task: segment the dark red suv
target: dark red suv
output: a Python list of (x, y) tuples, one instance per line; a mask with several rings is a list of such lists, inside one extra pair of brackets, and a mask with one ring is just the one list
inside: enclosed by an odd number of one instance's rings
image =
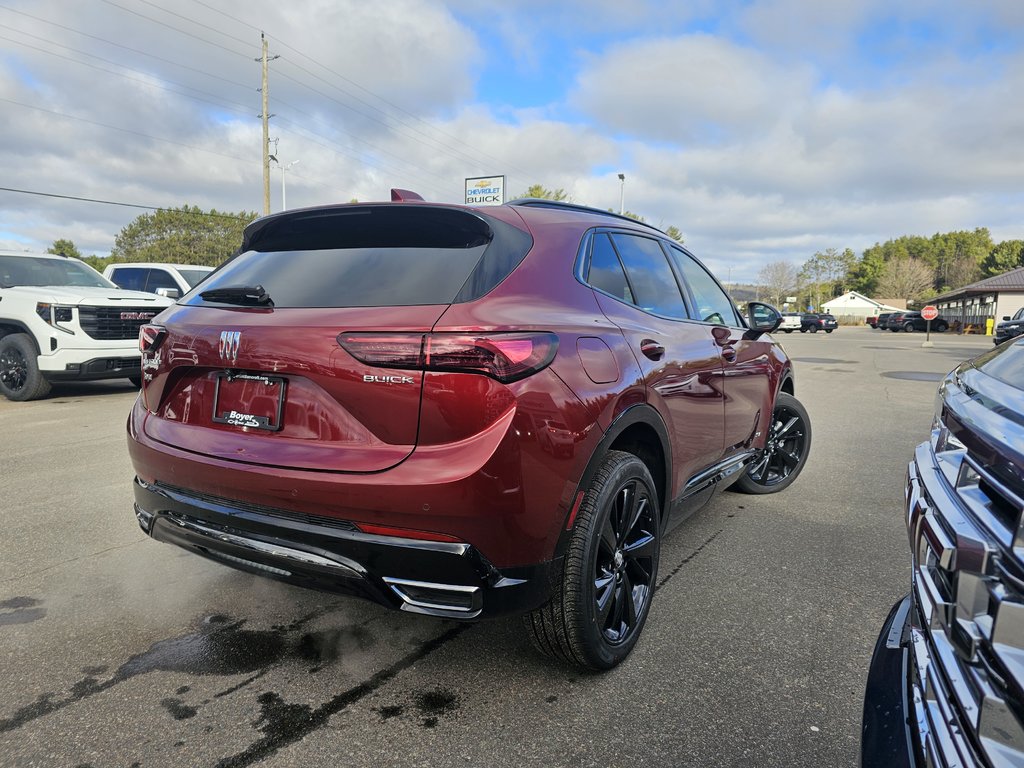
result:
[(296, 210), (259, 219), (247, 228), (240, 253), (140, 332), (145, 384), (129, 420), (129, 446), (137, 477), (134, 488), (138, 521), (151, 536), (240, 569), (302, 585), (361, 595), (402, 610), (461, 620), (523, 612), (538, 648), (590, 668), (609, 668), (625, 658), (638, 639), (654, 596), (661, 538), (672, 525), (729, 485), (754, 494), (782, 490), (795, 479), (807, 458), (811, 435), (806, 411), (794, 398), (791, 363), (769, 334), (781, 320), (774, 307), (753, 303), (745, 322), (720, 284), (693, 256), (659, 231), (627, 218), (578, 206), (529, 199), (483, 210), (430, 203), (396, 191), (395, 202)]

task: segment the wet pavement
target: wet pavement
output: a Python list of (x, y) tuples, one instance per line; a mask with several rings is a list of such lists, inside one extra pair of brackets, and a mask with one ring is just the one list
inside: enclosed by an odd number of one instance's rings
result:
[(0, 501), (5, 534), (0, 539), (0, 677), (6, 684), (0, 707), (0, 766), (280, 766), (328, 764), (360, 766), (529, 765), (562, 766), (809, 766), (856, 765), (864, 678), (873, 642), (889, 608), (909, 584), (909, 561), (901, 507), (905, 464), (929, 427), (936, 380), (964, 357), (991, 349), (990, 339), (933, 336), (935, 348), (921, 349), (923, 336), (841, 328), (835, 333), (781, 338), (796, 363), (797, 394), (809, 410), (814, 430), (812, 458), (804, 474), (786, 493), (760, 497), (723, 494), (664, 541), (656, 596), (643, 638), (629, 661), (608, 674), (586, 674), (536, 655), (515, 619), (470, 625), (393, 612), (355, 599), (296, 588), (237, 572), (144, 537), (131, 514), (131, 473), (122, 432), (135, 391), (119, 383), (61, 388), (48, 401), (0, 406)]

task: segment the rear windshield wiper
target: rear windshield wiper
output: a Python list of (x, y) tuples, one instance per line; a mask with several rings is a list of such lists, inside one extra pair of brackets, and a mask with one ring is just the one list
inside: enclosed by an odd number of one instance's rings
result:
[(253, 286), (230, 286), (206, 290), (200, 293), (200, 297), (206, 301), (251, 306), (273, 306), (273, 301), (261, 284)]

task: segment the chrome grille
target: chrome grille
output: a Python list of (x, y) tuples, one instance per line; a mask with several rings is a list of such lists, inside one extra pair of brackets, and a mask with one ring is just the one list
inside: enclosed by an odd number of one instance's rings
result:
[(140, 326), (150, 321), (161, 309), (152, 307), (122, 306), (108, 307), (104, 306), (78, 306), (79, 323), (83, 331), (94, 340), (122, 340), (137, 339)]
[(996, 477), (983, 461), (941, 427), (928, 443), (922, 444), (909, 468), (906, 495), (907, 524), (914, 556), (914, 593), (917, 612), (912, 625), (913, 655), (917, 677), (917, 712), (922, 741), (932, 765), (974, 765), (980, 752), (991, 766), (1024, 766), (1024, 592), (1022, 534), (1024, 507), (1020, 490)]

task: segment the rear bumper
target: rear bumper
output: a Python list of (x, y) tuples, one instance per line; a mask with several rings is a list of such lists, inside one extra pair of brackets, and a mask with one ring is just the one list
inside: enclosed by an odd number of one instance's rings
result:
[(138, 479), (134, 482), (135, 510), (141, 528), (152, 537), (238, 569), (302, 586), (360, 596), (395, 609), (453, 619), (472, 619), (527, 612), (543, 603), (550, 593), (552, 579), (559, 571), (559, 559), (524, 567), (496, 569), (471, 544), (429, 541), (364, 533), (350, 522), (234, 502), (165, 485), (149, 484)]

